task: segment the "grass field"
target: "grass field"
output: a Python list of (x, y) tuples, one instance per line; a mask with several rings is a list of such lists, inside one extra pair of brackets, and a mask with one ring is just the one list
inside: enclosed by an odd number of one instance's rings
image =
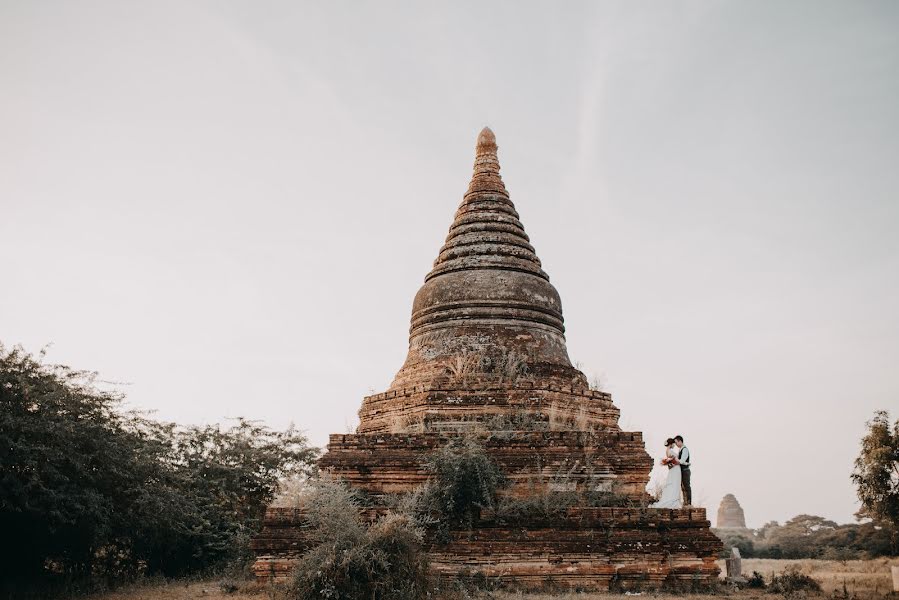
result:
[[(824, 593), (832, 596), (836, 590), (842, 596), (844, 587), (849, 596), (868, 597), (882, 596), (891, 592), (892, 584), (890, 565), (899, 565), (899, 558), (870, 560), (833, 561), (825, 560), (795, 560), (743, 559), (743, 572), (748, 575), (755, 571), (761, 573), (767, 581), (772, 573), (781, 573), (787, 568), (792, 566), (815, 579), (821, 586)], [(723, 573), (724, 565), (722, 560), (720, 565)]]
[[(746, 576), (757, 570), (769, 581), (772, 574), (778, 574), (789, 568), (795, 568), (815, 579), (822, 586), (822, 598), (856, 599), (861, 600), (891, 597), (891, 585), (890, 565), (899, 565), (899, 558), (862, 561), (781, 560), (757, 559), (743, 559), (743, 570)], [(283, 592), (275, 588), (248, 583), (241, 585), (237, 591), (224, 592), (218, 580), (205, 581), (176, 581), (135, 586), (108, 593), (92, 596), (90, 600), (286, 600)], [(733, 591), (723, 587), (719, 593), (678, 595), (662, 593), (658, 594), (649, 593), (643, 594), (657, 600), (707, 600), (714, 596), (725, 596), (737, 600), (776, 600), (780, 596), (768, 594), (763, 590), (747, 590)], [(623, 597), (619, 594), (601, 593), (583, 593), (525, 594), (496, 592), (489, 595), (498, 600), (607, 600)]]

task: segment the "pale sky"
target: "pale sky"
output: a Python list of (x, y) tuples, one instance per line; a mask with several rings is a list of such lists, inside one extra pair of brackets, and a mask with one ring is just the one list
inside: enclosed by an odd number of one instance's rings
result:
[(317, 445), (354, 426), (363, 394), (385, 390), (405, 357), (412, 299), (435, 258), (470, 177), (476, 134), (486, 124), (496, 131), (504, 179), (539, 256), (563, 300), (570, 356), (589, 375), (601, 375), (621, 411), (623, 428), (645, 432), (648, 450), (658, 458), (663, 438), (680, 432), (693, 452), (694, 497), (714, 512), (725, 492), (738, 496), (751, 527), (809, 512), (848, 523), (857, 507), (849, 476), (865, 421), (878, 409), (899, 410), (899, 3), (796, 1), (610, 3), (458, 2), (42, 2), (1, 0), (0, 13), (0, 341), (35, 351), (52, 342), (48, 360), (99, 371), (104, 379), (122, 382), (131, 406), (151, 410), (161, 419), (204, 424), (242, 415), (282, 428), (293, 421)]

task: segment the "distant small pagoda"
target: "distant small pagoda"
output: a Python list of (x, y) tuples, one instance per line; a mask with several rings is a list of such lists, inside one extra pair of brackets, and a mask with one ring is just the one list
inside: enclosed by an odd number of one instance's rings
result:
[(743, 509), (736, 498), (733, 494), (726, 494), (722, 499), (717, 514), (716, 528), (721, 529), (746, 529), (746, 523)]
[[(487, 127), (478, 135), (473, 177), (434, 265), (414, 299), (407, 359), (387, 391), (364, 398), (356, 434), (333, 434), (319, 466), (366, 494), (376, 507), (387, 495), (408, 492), (428, 481), (424, 462), (430, 453), (462, 435), (476, 436), (510, 481), (501, 493), (522, 499), (539, 494), (608, 492), (626, 501), (613, 506), (575, 505), (554, 518), (509, 524), (489, 513), (482, 514), (472, 530), (452, 531), (448, 543), (430, 542), (431, 568), (445, 575), (490, 577), (526, 588), (540, 588), (548, 583), (582, 589), (634, 589), (705, 585), (717, 578), (716, 556), (721, 547), (702, 508), (649, 509), (646, 488), (653, 462), (646, 452), (641, 432), (622, 432), (618, 423), (620, 412), (607, 392), (590, 389), (584, 374), (572, 365), (567, 352), (560, 297), (540, 263), (500, 176), (495, 135)], [(252, 541), (257, 557), (254, 568), (258, 578), (284, 578), (306, 547), (302, 509), (269, 508), (262, 532)]]

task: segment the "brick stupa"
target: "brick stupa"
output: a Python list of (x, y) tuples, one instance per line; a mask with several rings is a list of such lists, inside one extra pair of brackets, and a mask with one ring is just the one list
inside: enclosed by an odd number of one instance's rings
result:
[[(620, 431), (619, 412), (608, 393), (591, 389), (584, 375), (572, 365), (567, 353), (560, 296), (544, 271), (500, 176), (495, 135), (486, 127), (478, 136), (473, 176), (444, 244), (413, 305), (408, 355), (388, 391), (363, 398), (356, 434), (333, 434), (319, 465), (366, 494), (377, 505), (386, 495), (408, 492), (428, 480), (424, 464), (430, 452), (460, 435), (476, 435), (510, 480), (501, 493), (515, 497), (605, 491), (619, 499), (615, 506), (574, 505), (557, 518), (510, 524), (486, 512), (472, 531), (453, 531), (449, 543), (430, 542), (432, 569), (444, 575), (484, 576), (529, 589), (551, 584), (584, 589), (630, 589), (705, 585), (717, 577), (716, 557), (721, 546), (702, 508), (648, 509), (645, 489), (653, 463), (646, 451), (641, 433)], [(305, 549), (302, 510), (270, 507), (262, 531), (252, 542), (258, 558), (253, 568), (259, 578), (286, 578), (293, 563)]]
[(717, 516), (716, 527), (720, 529), (747, 529), (746, 525), (744, 511), (736, 498), (733, 494), (728, 494), (723, 497), (718, 509)]

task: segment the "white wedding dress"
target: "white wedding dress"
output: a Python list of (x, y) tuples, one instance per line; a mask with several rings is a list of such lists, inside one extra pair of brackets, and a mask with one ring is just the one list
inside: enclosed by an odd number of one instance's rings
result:
[[(652, 508), (682, 508), (681, 483), (682, 474), (680, 466), (677, 465), (669, 469), (666, 482), (658, 501), (650, 506)], [(671, 458), (678, 458), (678, 450), (676, 446), (667, 451), (667, 456)]]

